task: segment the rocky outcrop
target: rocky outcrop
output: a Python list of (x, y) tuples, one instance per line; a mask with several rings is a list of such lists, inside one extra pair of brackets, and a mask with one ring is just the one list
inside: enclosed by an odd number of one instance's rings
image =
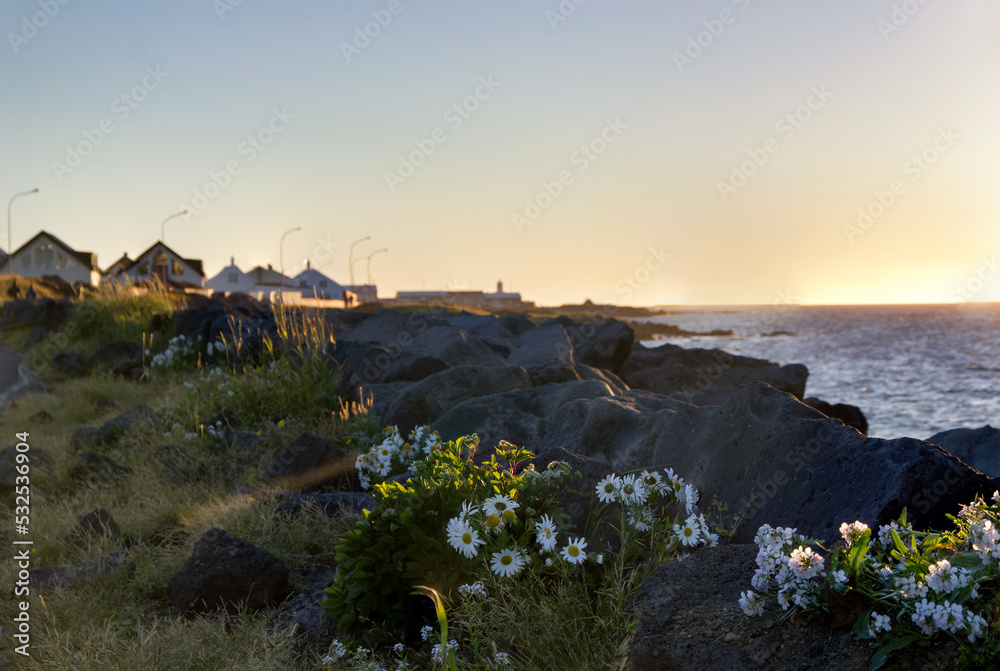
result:
[(309, 432), (303, 432), (274, 455), (266, 472), (267, 480), (294, 479), (309, 487), (318, 487), (345, 479), (353, 472), (355, 456), (351, 455), (346, 457), (343, 450), (319, 435)]
[(668, 344), (651, 349), (637, 343), (622, 367), (620, 376), (632, 389), (642, 389), (666, 396), (676, 394), (681, 400), (702, 405), (717, 405), (727, 399), (739, 387), (751, 381), (761, 381), (801, 399), (804, 395), (809, 370), (802, 364), (788, 364), (783, 366), (769, 361), (734, 355), (720, 350), (688, 349)]
[(369, 494), (360, 492), (342, 492), (295, 494), (289, 496), (275, 508), (275, 514), (297, 515), (311, 506), (315, 506), (329, 517), (337, 517), (345, 515), (362, 515), (365, 510), (373, 510), (376, 504), (375, 498)]
[(73, 303), (68, 299), (37, 298), (39, 299), (22, 299), (6, 301), (3, 305), (1, 321), (8, 326), (14, 326), (27, 327), (38, 326), (50, 333), (58, 330), (68, 321), (72, 313)]
[(120, 540), (122, 535), (119, 526), (110, 513), (104, 507), (99, 507), (79, 517), (71, 535), (76, 538), (84, 541), (97, 539), (108, 538), (114, 541)]
[(157, 417), (156, 413), (147, 406), (136, 406), (96, 427), (81, 426), (76, 428), (70, 436), (70, 447), (75, 450), (86, 450), (111, 444), (126, 434), (132, 432), (140, 425), (156, 421)]
[(272, 554), (230, 534), (219, 528), (211, 528), (195, 544), (193, 553), (183, 566), (169, 581), (169, 592), (172, 603), (180, 612), (208, 612), (219, 609), (234, 613), (240, 609), (259, 610), (268, 605), (280, 603), (289, 593), (288, 569)]
[(337, 633), (336, 621), (328, 615), (321, 603), (328, 597), (323, 591), (332, 584), (337, 574), (337, 566), (319, 568), (311, 574), (309, 588), (288, 601), (270, 615), (268, 622), (273, 627), (284, 627), (288, 634), (295, 639), (297, 652), (302, 655), (311, 650), (321, 655), (328, 650)]
[(71, 477), (84, 480), (109, 480), (133, 473), (132, 467), (119, 464), (110, 457), (101, 453), (90, 451), (83, 451), (78, 460), (68, 469)]
[(940, 432), (928, 438), (927, 442), (940, 446), (947, 452), (957, 457), (973, 468), (993, 477), (1000, 477), (1000, 430), (987, 425), (978, 429), (954, 429)]
[[(551, 421), (542, 443), (540, 460), (564, 454), (555, 447), (606, 463), (609, 472), (648, 467), (671, 467), (700, 490), (704, 502), (716, 496), (739, 513), (746, 509), (745, 523), (736, 532), (735, 541), (748, 543), (761, 523), (795, 527), (802, 533), (832, 544), (837, 540), (839, 523), (860, 520), (872, 526), (894, 520), (905, 507), (915, 527), (947, 528), (947, 518), (978, 493), (991, 494), (1000, 482), (973, 470), (935, 445), (909, 438), (890, 440), (868, 438), (767, 385), (755, 381), (740, 388), (733, 397), (720, 406), (696, 406), (644, 392), (631, 391), (619, 396), (566, 403)], [(581, 490), (596, 484), (584, 482)]]

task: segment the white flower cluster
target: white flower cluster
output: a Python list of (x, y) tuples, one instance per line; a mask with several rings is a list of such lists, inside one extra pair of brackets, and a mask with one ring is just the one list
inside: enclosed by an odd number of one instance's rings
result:
[[(458, 552), (468, 558), (476, 558), (481, 546), (486, 545), (489, 536), (495, 535), (507, 525), (516, 521), (520, 504), (507, 494), (498, 494), (487, 499), (480, 506), (465, 502), (459, 515), (449, 520), (446, 529), (448, 543)], [(490, 570), (500, 577), (509, 577), (517, 574), (527, 565), (529, 558), (525, 551), (516, 546), (512, 548), (500, 548), (490, 556)], [(534, 524), (535, 539), (542, 553), (550, 553), (556, 549), (559, 533), (550, 515), (543, 515)], [(587, 543), (584, 538), (569, 539), (558, 555), (570, 564), (581, 564), (588, 558), (585, 550)], [(482, 534), (477, 526), (481, 527)]]
[(372, 487), (372, 477), (376, 476), (381, 480), (412, 469), (416, 461), (430, 456), (434, 450), (440, 448), (442, 444), (439, 434), (426, 426), (414, 428), (409, 437), (409, 441), (404, 441), (396, 426), (386, 430), (386, 436), (382, 443), (373, 447), (366, 453), (361, 454), (356, 458), (355, 466), (359, 473), (360, 484), (365, 489)]
[(209, 342), (206, 348), (207, 356), (211, 357), (216, 354), (223, 354), (232, 350), (231, 346), (224, 340), (220, 339), (220, 340)]
[(924, 634), (929, 636), (939, 631), (947, 631), (955, 635), (960, 631), (968, 631), (967, 639), (971, 642), (982, 637), (987, 626), (985, 619), (969, 610), (965, 609), (959, 604), (946, 600), (941, 603), (936, 603), (925, 598), (914, 604), (914, 612), (911, 616), (911, 620)]
[[(806, 540), (796, 534), (796, 528), (774, 528), (764, 524), (755, 535), (755, 542), (759, 548), (756, 560), (758, 567), (750, 583), (756, 590), (777, 592), (776, 598), (782, 609), (786, 610), (792, 605), (806, 607), (816, 603), (819, 586), (814, 579), (824, 576), (824, 558), (806, 546)], [(752, 591), (741, 593), (740, 606), (747, 615), (756, 615), (762, 612), (763, 598)]]
[(439, 664), (444, 662), (445, 654), (451, 652), (457, 652), (458, 648), (458, 643), (454, 640), (449, 640), (444, 647), (440, 644), (434, 645), (432, 649), (432, 659)]
[(477, 597), (486, 598), (487, 594), (484, 584), (480, 580), (472, 583), (462, 585), (458, 587), (458, 592), (463, 596), (467, 598)]
[[(178, 366), (191, 364), (197, 361), (197, 350), (193, 340), (181, 335), (173, 338), (168, 342), (168, 346), (164, 351), (154, 355), (151, 360), (151, 366), (156, 369), (167, 370)], [(149, 356), (150, 350), (146, 349), (145, 353)]]
[[(879, 526), (878, 539), (885, 546), (893, 545), (893, 540), (891, 534), (892, 531), (896, 531), (903, 543), (908, 545), (911, 541), (911, 538), (915, 538), (917, 547), (921, 546), (919, 537), (915, 537), (911, 526), (901, 526), (895, 522), (892, 522), (888, 525)], [(858, 521), (853, 524), (863, 524)]]

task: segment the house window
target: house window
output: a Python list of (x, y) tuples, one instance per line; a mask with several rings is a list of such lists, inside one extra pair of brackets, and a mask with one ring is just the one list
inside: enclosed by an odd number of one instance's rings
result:
[(183, 265), (177, 260), (173, 260), (172, 265), (172, 274), (176, 276), (183, 275), (184, 271)]
[(51, 268), (53, 263), (54, 257), (53, 249), (51, 244), (42, 244), (37, 247), (35, 251), (35, 265), (39, 267)]
[(138, 267), (137, 271), (137, 275), (144, 276), (149, 274), (149, 266), (148, 262), (142, 262)]
[(238, 274), (236, 273), (229, 273), (227, 277), (228, 281), (228, 283), (233, 284), (237, 284), (238, 282)]
[(57, 255), (56, 267), (58, 271), (66, 268), (68, 264), (68, 260), (66, 256), (61, 253)]
[(166, 275), (168, 264), (168, 257), (164, 252), (160, 251), (154, 256), (152, 269), (153, 271), (153, 275), (157, 277), (164, 278)]

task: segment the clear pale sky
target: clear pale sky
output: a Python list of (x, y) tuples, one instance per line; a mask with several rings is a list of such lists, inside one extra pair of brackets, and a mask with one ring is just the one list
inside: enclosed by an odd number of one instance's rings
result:
[(497, 281), (544, 305), (591, 300), (641, 305), (770, 303), (786, 295), (801, 303), (924, 302), (1000, 300), (1000, 159), (1000, 8), (994, 0), (669, 1), (477, 1), (174, 0), (155, 3), (118, 0), (3, 0), (0, 10), (4, 38), (0, 50), (0, 199), (40, 186), (13, 206), (14, 247), (44, 228), (77, 249), (97, 252), (103, 268), (127, 251), (133, 257), (158, 240), (163, 219), (185, 207), (193, 213), (166, 223), (166, 243), (182, 255), (203, 259), (211, 277), (234, 257), (241, 268), (279, 263), (279, 238), (294, 226), (284, 243), (285, 271), (296, 274), (308, 260), (339, 282), (348, 283), (348, 248), (357, 238), (355, 280), (364, 282), (367, 254), (388, 247), (370, 262), (381, 296), (401, 290), (492, 289)]

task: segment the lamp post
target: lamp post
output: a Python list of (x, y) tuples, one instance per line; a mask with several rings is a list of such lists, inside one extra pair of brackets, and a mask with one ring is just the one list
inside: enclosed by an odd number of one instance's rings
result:
[(187, 215), (188, 211), (186, 209), (175, 213), (167, 217), (161, 224), (161, 235), (160, 242), (165, 244), (164, 238), (164, 234), (165, 226), (166, 222), (174, 218)]
[(367, 285), (371, 287), (372, 283), (370, 270), (371, 264), (371, 258), (379, 253), (386, 252), (389, 250), (387, 248), (383, 248), (371, 253), (367, 258)]
[[(279, 261), (282, 289), (284, 288), (284, 281), (285, 279), (284, 275), (283, 252), (283, 242), (285, 237), (292, 232), (300, 231), (302, 227), (294, 227), (284, 232), (280, 238), (279, 247)], [(279, 296), (282, 294), (279, 291)]]
[(361, 242), (365, 241), (370, 240), (371, 236), (366, 236), (353, 242), (350, 248), (349, 253), (349, 267), (350, 285), (354, 287), (353, 266), (353, 250), (355, 245)]
[(11, 207), (13, 203), (17, 198), (39, 192), (39, 188), (35, 188), (30, 190), (20, 192), (12, 196), (8, 204), (7, 212), (8, 216), (8, 270), (11, 277), (13, 276), (13, 255), (14, 251), (12, 243), (11, 214)]

